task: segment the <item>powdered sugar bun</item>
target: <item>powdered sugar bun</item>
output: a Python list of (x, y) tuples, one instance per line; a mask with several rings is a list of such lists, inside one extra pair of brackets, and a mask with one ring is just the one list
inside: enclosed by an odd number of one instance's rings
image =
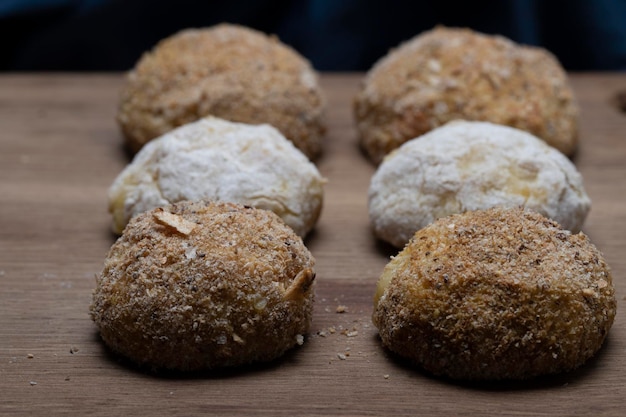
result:
[(273, 211), (299, 235), (304, 236), (313, 228), (321, 212), (324, 180), (313, 163), (276, 129), (268, 125), (251, 125), (231, 122), (213, 117), (209, 117), (178, 128), (147, 144), (115, 180), (109, 191), (109, 209), (113, 216), (113, 231), (121, 233), (131, 217), (157, 207), (184, 200), (196, 200), (205, 199), (234, 202)]
[(590, 207), (590, 200), (584, 189), (581, 175), (570, 160), (554, 148), (529, 133), (513, 128), (485, 122), (455, 121), (408, 142), (386, 157), (372, 178), (369, 191), (369, 210), (372, 226), (376, 236), (398, 247), (404, 246), (415, 232), (441, 217), (456, 213), (499, 206), (524, 206), (557, 221), (561, 226), (574, 232), (580, 231)]

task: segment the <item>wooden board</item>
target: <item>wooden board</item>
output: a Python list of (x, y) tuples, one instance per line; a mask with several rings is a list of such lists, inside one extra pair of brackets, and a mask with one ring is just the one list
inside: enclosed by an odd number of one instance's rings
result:
[[(571, 76), (582, 107), (581, 146), (576, 162), (594, 204), (584, 229), (613, 268), (618, 301), (618, 316), (602, 351), (576, 372), (524, 382), (492, 383), (458, 383), (434, 378), (399, 361), (382, 349), (370, 319), (375, 282), (393, 251), (376, 242), (369, 231), (366, 194), (374, 168), (358, 151), (350, 107), (361, 78), (360, 74), (329, 74), (322, 77), (328, 100), (328, 130), (324, 155), (319, 161), (320, 171), (329, 179), (323, 213), (316, 230), (306, 242), (317, 259), (317, 296), (312, 333), (304, 345), (274, 363), (231, 371), (185, 375), (155, 375), (142, 372), (106, 352), (87, 313), (93, 286), (105, 255), (114, 238), (109, 231), (106, 192), (113, 179), (128, 162), (114, 118), (122, 75), (0, 75), (0, 415), (260, 415), (386, 415), (536, 415), (623, 415), (626, 392), (626, 321), (624, 301), (626, 293), (626, 115), (617, 111), (611, 99), (618, 90), (626, 90), (626, 74), (580, 74)], [(343, 314), (336, 311), (339, 305), (348, 308)]]

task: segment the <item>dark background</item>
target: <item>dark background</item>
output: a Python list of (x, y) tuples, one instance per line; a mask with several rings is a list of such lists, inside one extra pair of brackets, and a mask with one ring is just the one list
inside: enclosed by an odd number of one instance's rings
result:
[(276, 35), (308, 58), (319, 71), (365, 71), (392, 47), (437, 24), (468, 27), (486, 33), (501, 34), (521, 43), (543, 46), (553, 52), (567, 70), (626, 70), (626, 0), (445, 0), (423, 1), (372, 0), (237, 0), (230, 1), (154, 0), (0, 0), (0, 71), (91, 71), (126, 70), (132, 67), (143, 52), (153, 47), (159, 40), (185, 28), (210, 26), (222, 22), (238, 23)]

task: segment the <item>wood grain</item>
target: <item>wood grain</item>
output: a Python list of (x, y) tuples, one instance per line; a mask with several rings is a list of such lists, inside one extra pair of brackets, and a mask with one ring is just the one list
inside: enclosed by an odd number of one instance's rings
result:
[[(237, 370), (187, 375), (174, 374), (156, 375), (140, 371), (105, 350), (87, 313), (95, 276), (114, 237), (109, 233), (106, 193), (111, 182), (128, 161), (114, 120), (118, 90), (124, 79), (119, 75), (5, 75), (0, 76), (0, 415), (37, 415), (321, 415), (363, 416), (370, 415), (487, 415), (585, 415), (622, 416), (626, 391), (626, 323), (624, 312), (626, 281), (626, 115), (617, 110), (614, 98), (619, 90), (626, 90), (626, 74), (576, 74), (571, 77), (582, 107), (581, 148), (575, 160), (594, 204), (584, 230), (605, 255), (613, 269), (618, 301), (618, 315), (604, 349), (594, 358), (574, 373), (522, 382), (498, 383), (458, 383), (434, 378), (396, 359), (382, 349), (370, 320), (372, 295), (378, 275), (394, 251), (376, 242), (369, 231), (366, 196), (373, 169), (358, 150), (351, 114), (351, 102), (360, 82), (360, 74), (325, 74), (322, 80), (329, 104), (325, 153), (317, 165), (329, 180), (323, 214), (313, 235), (306, 242), (317, 259), (317, 299), (312, 333), (304, 345), (274, 363)], [(346, 313), (336, 313), (339, 305), (347, 306)], [(359, 332), (349, 338), (345, 331)]]

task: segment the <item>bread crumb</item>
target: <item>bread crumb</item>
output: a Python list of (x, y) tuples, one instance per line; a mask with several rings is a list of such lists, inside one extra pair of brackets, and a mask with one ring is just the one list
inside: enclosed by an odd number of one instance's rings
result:
[(233, 341), (244, 346), (245, 342), (240, 336), (235, 333), (232, 334)]
[(197, 225), (193, 222), (189, 221), (178, 215), (170, 213), (166, 211), (161, 208), (157, 208), (153, 213), (155, 220), (162, 225), (167, 226), (186, 236), (190, 234)]
[(37, 382), (35, 381), (29, 381), (29, 383), (32, 387), (33, 386), (37, 385)]
[(296, 334), (296, 343), (301, 346), (302, 345), (304, 344), (304, 336), (302, 334), (298, 334), (297, 336)]
[(30, 353), (28, 355), (27, 353), (27, 357), (28, 359), (32, 359), (34, 358), (34, 354)]
[(303, 298), (308, 296), (309, 290), (315, 279), (315, 274), (311, 268), (306, 268), (299, 272), (285, 292), (284, 297), (285, 300), (299, 300)]
[(328, 332), (331, 334), (334, 334), (336, 332), (336, 328), (333, 326), (332, 326), (328, 328)]
[(347, 332), (346, 335), (348, 337), (354, 337), (358, 335), (358, 331), (354, 330)]
[(79, 350), (80, 349), (74, 346), (71, 346), (69, 352), (71, 353), (69, 354), (74, 354), (78, 352)]
[(384, 376), (383, 374), (383, 378), (387, 380), (388, 378), (389, 380), (390, 375), (389, 374), (385, 374)]
[(346, 355), (342, 353), (338, 353), (337, 356), (340, 360), (346, 360), (347, 358), (347, 356)]
[(340, 313), (338, 314), (344, 313), (348, 311), (348, 308), (344, 305), (338, 305), (336, 309), (336, 313)]

